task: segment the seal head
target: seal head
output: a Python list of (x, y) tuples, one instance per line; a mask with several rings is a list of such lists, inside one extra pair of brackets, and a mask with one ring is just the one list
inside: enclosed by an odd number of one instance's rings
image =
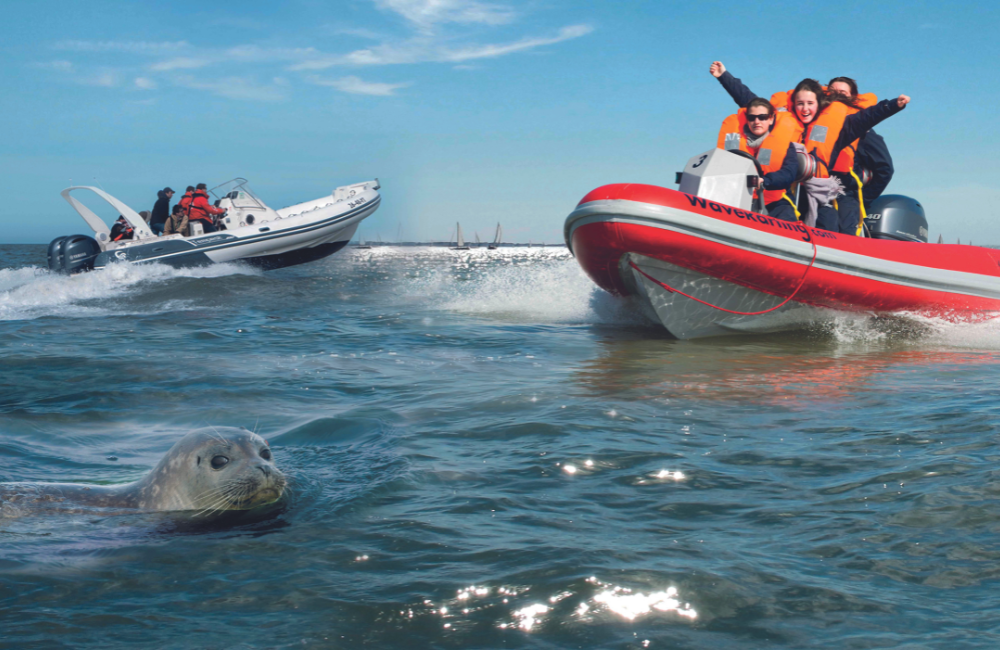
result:
[(129, 492), (135, 501), (134, 507), (143, 510), (198, 510), (199, 514), (225, 510), (245, 510), (275, 502), (281, 497), (286, 483), (285, 477), (274, 464), (270, 447), (263, 437), (244, 429), (221, 428), (213, 427), (189, 433), (174, 445), (150, 474), (132, 486)]
[(77, 506), (153, 511), (195, 511), (198, 516), (229, 510), (247, 510), (279, 501), (287, 482), (282, 472), (275, 466), (269, 445), (264, 438), (248, 430), (224, 427), (211, 427), (188, 433), (171, 448), (152, 471), (139, 481), (117, 486), (104, 486), (60, 483), (0, 484), (0, 515), (7, 511), (14, 515), (41, 510), (73, 511)]

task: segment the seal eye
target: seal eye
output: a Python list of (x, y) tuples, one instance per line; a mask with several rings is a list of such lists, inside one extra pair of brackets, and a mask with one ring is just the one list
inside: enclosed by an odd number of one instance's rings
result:
[(260, 457), (265, 460), (271, 460), (272, 455), (269, 449), (267, 448), (263, 448), (260, 452)]
[(212, 468), (217, 470), (220, 469), (229, 463), (229, 458), (221, 455), (217, 455), (212, 458), (211, 463)]

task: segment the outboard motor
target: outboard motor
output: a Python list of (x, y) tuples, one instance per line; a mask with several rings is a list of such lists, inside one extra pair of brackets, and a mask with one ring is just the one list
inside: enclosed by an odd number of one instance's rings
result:
[(920, 203), (913, 199), (902, 195), (883, 195), (867, 207), (867, 215), (864, 221), (869, 235), (873, 238), (928, 243), (928, 225), (924, 210)]
[(64, 274), (93, 270), (96, 257), (102, 252), (100, 246), (94, 238), (86, 235), (71, 235), (57, 238), (50, 243), (48, 250), (48, 264), (51, 271)]

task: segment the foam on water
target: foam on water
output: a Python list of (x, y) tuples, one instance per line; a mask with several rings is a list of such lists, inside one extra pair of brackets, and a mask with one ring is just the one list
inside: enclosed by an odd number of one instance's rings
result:
[[(114, 301), (138, 291), (145, 285), (158, 284), (178, 278), (208, 278), (239, 274), (260, 274), (256, 269), (238, 264), (218, 264), (210, 266), (182, 269), (156, 264), (115, 264), (98, 271), (70, 276), (53, 273), (38, 267), (26, 267), (14, 269), (0, 269), (0, 320), (28, 320), (51, 316), (71, 318), (99, 317), (111, 314), (130, 313)], [(162, 309), (175, 309), (177, 304), (161, 305)]]
[[(567, 248), (559, 247), (506, 247), (491, 251), (484, 248), (460, 251), (439, 247), (419, 247), (409, 248), (382, 247), (369, 250), (354, 250), (350, 252), (358, 260), (387, 261), (397, 258), (409, 260), (415, 266), (428, 266), (427, 274), (410, 276), (404, 283), (406, 293), (430, 298), (442, 310), (521, 323), (564, 324), (610, 324), (649, 325), (648, 321), (631, 301), (614, 297), (598, 288), (582, 270)], [(447, 261), (450, 268), (441, 268), (441, 261)]]
[(837, 342), (849, 346), (906, 342), (924, 347), (993, 350), (1000, 349), (1000, 317), (977, 322), (959, 322), (913, 314), (903, 314), (888, 318), (823, 310), (824, 319), (816, 324)]

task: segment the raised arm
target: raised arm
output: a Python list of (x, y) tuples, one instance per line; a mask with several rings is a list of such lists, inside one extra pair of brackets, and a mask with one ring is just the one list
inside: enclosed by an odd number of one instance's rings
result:
[(840, 135), (838, 139), (838, 144), (852, 142), (863, 136), (872, 128), (884, 120), (903, 110), (910, 100), (909, 96), (901, 95), (897, 98), (884, 100), (871, 107), (862, 110), (846, 118)]
[(740, 108), (744, 108), (754, 99), (759, 97), (754, 93), (737, 78), (731, 75), (720, 61), (714, 61), (710, 67), (710, 74), (718, 79), (721, 84), (737, 104)]

